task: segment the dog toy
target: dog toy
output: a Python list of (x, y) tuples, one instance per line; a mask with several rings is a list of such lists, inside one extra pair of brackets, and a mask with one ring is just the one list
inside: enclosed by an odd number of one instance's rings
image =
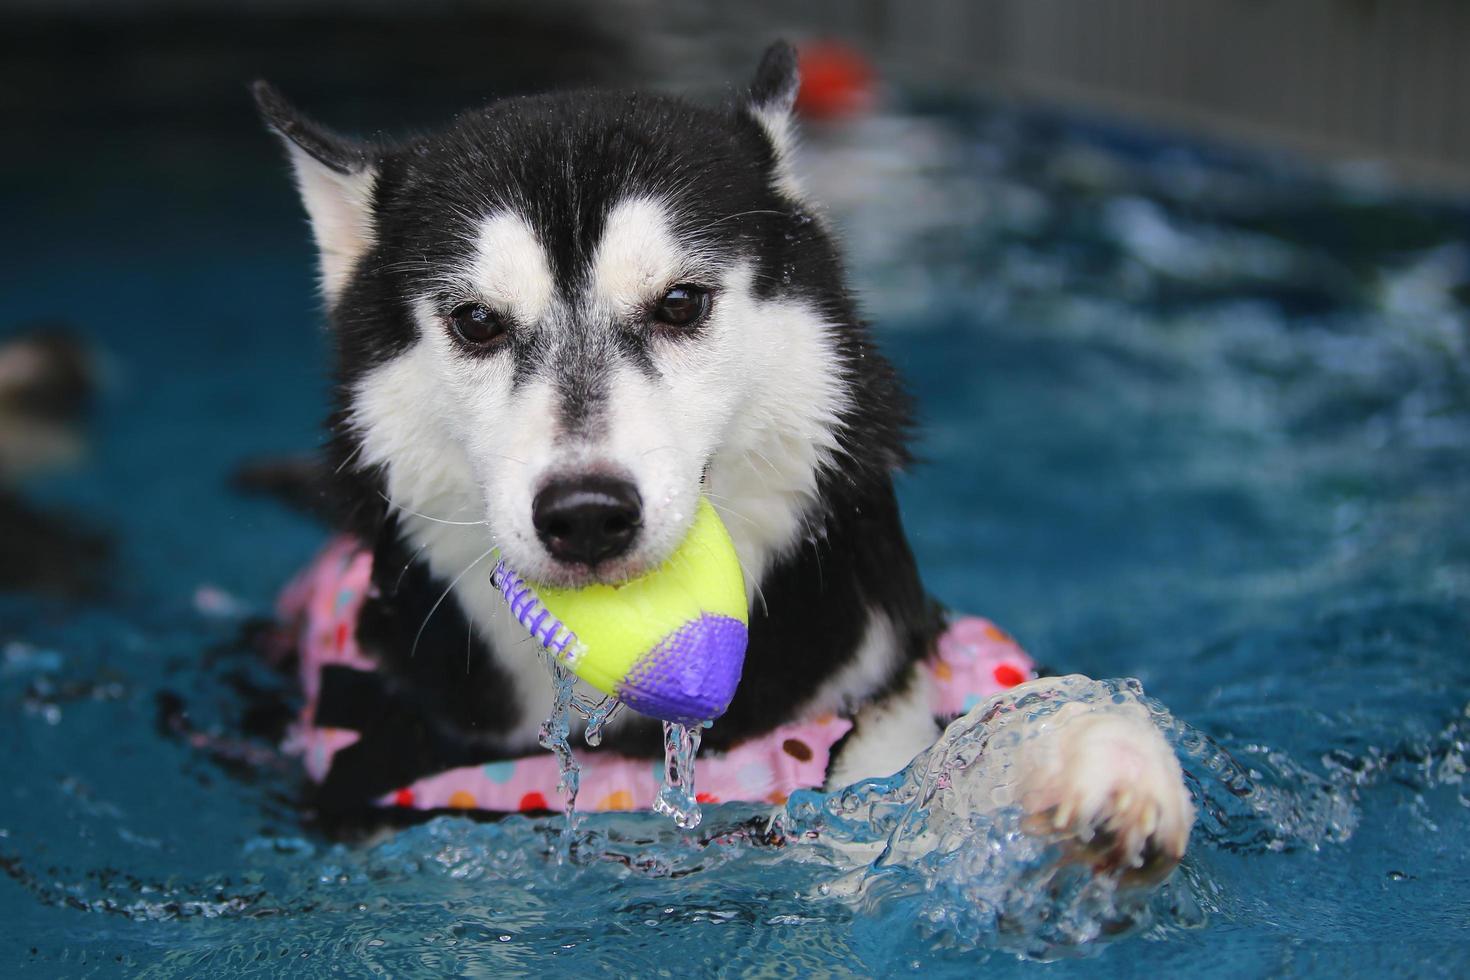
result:
[(513, 615), (539, 645), (597, 690), (615, 697), (640, 714), (692, 727), (721, 716), (728, 707), (740, 678), (747, 642), (748, 608), (743, 576), (730, 536), (710, 502), (701, 497), (692, 527), (679, 547), (656, 569), (621, 584), (595, 584), (572, 590), (529, 584), (500, 559), (491, 578)]

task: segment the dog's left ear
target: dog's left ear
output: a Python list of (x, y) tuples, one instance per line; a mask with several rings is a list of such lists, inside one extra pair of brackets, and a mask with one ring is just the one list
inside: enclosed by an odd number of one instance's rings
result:
[(773, 181), (778, 189), (793, 199), (799, 199), (802, 194), (792, 168), (795, 133), (793, 111), (800, 84), (797, 51), (786, 41), (777, 41), (766, 50), (750, 84), (743, 109), (765, 132), (773, 153)]
[(258, 108), (268, 127), (280, 136), (290, 155), (298, 187), (319, 249), (322, 290), (329, 304), (336, 301), (356, 265), (373, 241), (372, 201), (377, 177), (376, 155), (370, 146), (334, 133), (303, 115), (269, 84), (258, 80), (251, 88)]

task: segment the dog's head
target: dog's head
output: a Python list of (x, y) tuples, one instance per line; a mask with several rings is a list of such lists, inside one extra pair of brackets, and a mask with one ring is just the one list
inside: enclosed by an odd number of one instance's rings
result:
[[(866, 387), (877, 412), (893, 413), (892, 376), (854, 319), (833, 244), (800, 196), (790, 170), (790, 116), (798, 82), (794, 51), (779, 43), (766, 53), (748, 90), (720, 109), (647, 94), (579, 93), (508, 99), (463, 116), (443, 132), (399, 143), (364, 143), (340, 137), (304, 118), (263, 83), (255, 94), (268, 123), (286, 141), (320, 252), (322, 286), (340, 353), (342, 468), (366, 475), (444, 574), (457, 575), (466, 558), (497, 545), (512, 565), (532, 580), (565, 585), (625, 579), (661, 562), (681, 541), (703, 491), (722, 512), (752, 577), (804, 532), (821, 473), (856, 445), (852, 430)], [(867, 424), (861, 451), (884, 475), (900, 455), (897, 415)]]

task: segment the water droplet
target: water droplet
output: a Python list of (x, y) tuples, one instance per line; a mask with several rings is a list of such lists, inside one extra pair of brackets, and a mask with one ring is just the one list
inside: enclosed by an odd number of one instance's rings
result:
[(605, 697), (587, 710), (584, 716), (588, 720), (584, 733), (584, 740), (589, 747), (597, 747), (601, 743), (606, 726), (623, 706), (622, 702), (612, 697)]

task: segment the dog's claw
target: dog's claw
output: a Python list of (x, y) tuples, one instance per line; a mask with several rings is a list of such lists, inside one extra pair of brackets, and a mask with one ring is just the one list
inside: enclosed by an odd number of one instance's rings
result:
[(1096, 873), (1117, 875), (1121, 884), (1129, 887), (1154, 885), (1166, 878), (1183, 856), (1194, 816), (1179, 764), (1166, 741), (1141, 713), (1110, 706), (1101, 709), (1058, 712), (1051, 727), (1025, 750), (1020, 799), (1029, 814), (1023, 824), (1027, 832), (1059, 842), (1067, 859), (1090, 866)]
[(1053, 809), (1052, 828), (1057, 831), (1063, 831), (1072, 823), (1073, 810), (1070, 803), (1065, 803)]

